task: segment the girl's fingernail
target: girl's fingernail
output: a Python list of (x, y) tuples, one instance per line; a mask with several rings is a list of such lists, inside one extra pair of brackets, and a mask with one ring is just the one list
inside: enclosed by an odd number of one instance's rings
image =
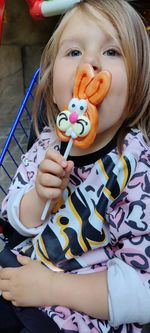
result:
[(61, 163), (62, 167), (66, 167), (67, 165), (67, 161), (63, 160)]

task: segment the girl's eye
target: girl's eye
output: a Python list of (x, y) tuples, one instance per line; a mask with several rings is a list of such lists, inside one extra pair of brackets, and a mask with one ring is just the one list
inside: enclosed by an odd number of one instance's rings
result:
[(76, 57), (80, 56), (82, 54), (80, 50), (74, 49), (75, 50), (70, 50), (67, 54), (67, 56)]
[(107, 55), (112, 57), (119, 56), (120, 56), (120, 52), (118, 50), (114, 49), (110, 49), (106, 51), (105, 50), (104, 54), (108, 54)]

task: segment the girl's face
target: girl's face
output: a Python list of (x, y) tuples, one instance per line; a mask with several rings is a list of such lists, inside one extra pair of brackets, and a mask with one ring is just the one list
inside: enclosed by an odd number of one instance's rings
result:
[(67, 107), (69, 102), (72, 97), (75, 75), (79, 65), (86, 63), (90, 64), (93, 66), (95, 73), (104, 70), (110, 71), (112, 75), (112, 80), (110, 89), (107, 95), (101, 104), (97, 107), (99, 111), (99, 122), (97, 130), (97, 136), (95, 142), (94, 141), (95, 148), (99, 148), (107, 143), (114, 135), (125, 119), (124, 113), (127, 100), (127, 75), (124, 60), (121, 52), (121, 48), (116, 31), (111, 23), (101, 15), (100, 16), (101, 24), (110, 32), (110, 36), (86, 15), (82, 13), (79, 13), (71, 18), (62, 34), (59, 45), (58, 51), (54, 65), (53, 76), (53, 91), (54, 101), (57, 105), (60, 111)]

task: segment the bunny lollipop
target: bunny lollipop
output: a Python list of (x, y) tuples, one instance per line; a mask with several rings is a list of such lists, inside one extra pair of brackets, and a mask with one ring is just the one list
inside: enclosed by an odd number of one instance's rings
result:
[[(88, 148), (93, 142), (96, 136), (96, 131), (98, 124), (98, 111), (96, 106), (102, 102), (109, 90), (111, 82), (111, 76), (110, 72), (106, 71), (102, 71), (95, 75), (93, 68), (90, 64), (85, 64), (80, 66), (77, 72), (73, 92), (73, 97), (70, 102), (67, 109), (59, 113), (57, 117), (56, 124), (56, 132), (61, 141), (68, 142), (66, 150), (64, 154), (64, 158), (67, 159), (72, 146), (72, 144), (82, 149)], [(48, 200), (42, 213), (41, 220), (44, 220), (47, 214), (50, 204), (50, 200)]]

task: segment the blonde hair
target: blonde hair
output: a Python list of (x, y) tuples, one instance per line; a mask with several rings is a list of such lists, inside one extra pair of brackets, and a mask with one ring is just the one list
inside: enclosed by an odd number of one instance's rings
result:
[[(55, 127), (55, 120), (59, 111), (53, 101), (53, 68), (58, 49), (61, 36), (66, 26), (71, 18), (80, 11), (85, 15), (87, 15), (100, 24), (99, 19), (99, 13), (109, 20), (116, 30), (120, 43), (126, 67), (128, 82), (128, 99), (126, 107), (126, 117), (119, 135), (119, 145), (120, 147), (126, 132), (132, 127), (136, 127), (141, 129), (147, 142), (150, 143), (150, 44), (147, 31), (141, 18), (131, 5), (126, 0), (85, 0), (77, 4), (64, 15), (60, 23), (45, 48), (41, 61), (40, 77), (35, 101), (36, 109), (42, 97), (43, 98), (46, 106), (47, 120), (50, 125)], [(34, 118), (35, 127), (37, 130), (37, 111), (35, 111)]]

